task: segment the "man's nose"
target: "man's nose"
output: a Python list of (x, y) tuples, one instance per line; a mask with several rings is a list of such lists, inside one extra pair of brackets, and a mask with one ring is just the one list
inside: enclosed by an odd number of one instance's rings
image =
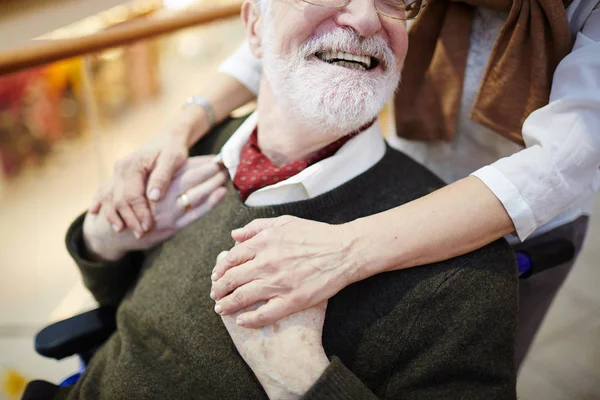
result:
[(363, 37), (368, 37), (375, 34), (381, 30), (381, 25), (380, 16), (376, 11), (374, 3), (374, 0), (351, 0), (348, 5), (341, 9), (337, 16), (337, 23), (342, 26), (347, 26), (352, 28)]

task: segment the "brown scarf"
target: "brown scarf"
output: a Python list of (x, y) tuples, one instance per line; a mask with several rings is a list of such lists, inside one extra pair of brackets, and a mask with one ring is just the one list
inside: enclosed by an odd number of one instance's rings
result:
[(533, 111), (548, 104), (553, 74), (559, 62), (570, 52), (572, 45), (565, 9), (573, 0), (431, 0), (411, 29), (409, 35), (409, 49), (402, 75), (402, 83), (395, 97), (395, 115), (398, 136), (411, 140), (434, 141), (451, 141), (454, 137), (462, 92), (471, 32), (471, 23), (475, 7), (479, 6), (500, 11), (509, 11), (508, 19), (502, 28), (494, 47), (474, 105), (469, 118), (517, 143), (523, 144), (521, 129), (523, 122)]

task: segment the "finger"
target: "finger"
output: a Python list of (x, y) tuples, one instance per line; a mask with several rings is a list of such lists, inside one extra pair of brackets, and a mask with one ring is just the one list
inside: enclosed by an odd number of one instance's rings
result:
[(147, 187), (147, 191), (146, 195), (149, 200), (154, 201), (159, 201), (167, 191), (172, 179), (174, 172), (180, 168), (185, 163), (185, 155), (181, 155), (176, 153), (161, 153), (156, 162), (156, 164), (149, 177)]
[(206, 164), (194, 167), (187, 168), (181, 177), (180, 184), (181, 190), (184, 192), (190, 190), (208, 180), (212, 177), (223, 172), (222, 168), (216, 164), (212, 163), (206, 163)]
[(124, 223), (118, 214), (114, 206), (111, 202), (105, 202), (102, 207), (102, 211), (105, 217), (111, 225), (115, 232), (121, 232), (124, 228)]
[(214, 156), (210, 155), (208, 156), (198, 156), (190, 157), (174, 172), (172, 177), (172, 181), (183, 176), (187, 172), (192, 169), (200, 167), (209, 164), (214, 164), (222, 168), (221, 164), (214, 162)]
[(215, 157), (215, 155), (206, 155), (204, 156), (197, 156), (189, 157), (186, 162), (186, 164), (190, 167), (194, 167), (206, 164), (215, 164), (220, 165), (214, 161)]
[(277, 297), (271, 299), (266, 303), (259, 307), (255, 310), (246, 312), (239, 315), (236, 321), (237, 324), (246, 328), (260, 328), (274, 323), (293, 312), (287, 308), (284, 299)]
[[(139, 222), (141, 227), (144, 232), (148, 232), (152, 228), (154, 221), (154, 219), (151, 212), (149, 203), (145, 197), (141, 195), (142, 196), (130, 197), (127, 201), (133, 211), (135, 218)], [(130, 229), (134, 230), (134, 227), (128, 226)]]
[(101, 208), (102, 203), (100, 199), (97, 199), (95, 198), (90, 206), (88, 210), (89, 213), (96, 215), (98, 214)]
[(213, 192), (224, 185), (227, 179), (227, 173), (223, 171), (217, 173), (205, 181), (185, 191), (186, 194), (192, 208), (196, 207), (204, 203)]
[(213, 282), (213, 285), (211, 289), (210, 296), (213, 300), (218, 301), (233, 292), (241, 286), (256, 279), (257, 278), (256, 273), (257, 273), (256, 264), (251, 261), (235, 268), (229, 270), (217, 281)]
[(277, 223), (277, 218), (269, 218), (267, 219), (256, 219), (251, 222), (242, 228), (238, 229), (232, 231), (232, 237), (235, 241), (239, 242), (243, 242), (248, 240), (255, 236), (262, 231), (268, 228), (275, 226)]
[(222, 251), (222, 253), (221, 251), (217, 257), (217, 262), (221, 260), (227, 255), (228, 251)]
[(267, 300), (269, 295), (268, 289), (263, 286), (261, 281), (253, 281), (244, 285), (237, 288), (237, 289), (227, 296), (218, 301), (215, 305), (215, 312), (220, 315), (223, 316), (232, 314), (249, 307), (260, 301)]
[(95, 194), (92, 200), (90, 207), (88, 211), (92, 214), (97, 215), (101, 209), (104, 202), (108, 199), (111, 192), (112, 186), (112, 182), (110, 181), (103, 184)]
[(134, 213), (132, 209), (128, 204), (124, 203), (118, 207), (117, 211), (123, 220), (126, 226), (133, 232), (135, 237), (138, 239), (143, 236), (144, 232)]
[(177, 220), (176, 225), (177, 229), (179, 230), (193, 222), (205, 214), (217, 205), (223, 198), (227, 192), (227, 189), (224, 187), (220, 187), (215, 190), (208, 198), (205, 202), (194, 208), (186, 212)]
[[(155, 222), (148, 202), (145, 196), (145, 184), (148, 172), (144, 164), (136, 163), (127, 169), (123, 169), (120, 173), (119, 183), (115, 190), (115, 199), (120, 213), (122, 207), (132, 209), (134, 219), (127, 219), (122, 215), (128, 228), (134, 232), (138, 231), (142, 234), (149, 231)], [(124, 212), (129, 215), (127, 211)]]
[(219, 280), (228, 270), (234, 267), (238, 266), (247, 262), (254, 259), (255, 255), (255, 250), (246, 245), (239, 245), (231, 249), (227, 255), (227, 256), (218, 262), (213, 270), (213, 274), (211, 275), (211, 279), (215, 282)]

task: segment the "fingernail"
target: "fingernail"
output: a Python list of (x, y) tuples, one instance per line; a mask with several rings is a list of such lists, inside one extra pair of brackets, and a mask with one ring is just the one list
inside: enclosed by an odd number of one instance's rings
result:
[(119, 232), (121, 231), (121, 227), (119, 225), (115, 224), (113, 225), (112, 226), (113, 230), (118, 233)]
[(160, 196), (160, 190), (156, 188), (152, 189), (148, 197), (149, 197), (150, 200), (155, 201), (159, 200)]
[(134, 235), (136, 239), (140, 239), (142, 235), (140, 232), (136, 231), (134, 231)]
[(215, 296), (215, 292), (211, 290), (210, 294), (210, 298), (214, 300), (216, 295)]
[(214, 309), (216, 313), (221, 314), (222, 312), (223, 311), (221, 306), (217, 304)]
[(233, 235), (240, 233), (242, 229), (236, 229), (231, 232)]
[(237, 325), (242, 326), (244, 326), (244, 322), (242, 318), (240, 317), (239, 316), (236, 320)]
[(142, 223), (142, 230), (143, 228), (144, 232), (148, 232), (149, 231), (149, 227), (147, 223)]
[(218, 279), (218, 275), (215, 273), (214, 272), (211, 276), (211, 280), (214, 282)]

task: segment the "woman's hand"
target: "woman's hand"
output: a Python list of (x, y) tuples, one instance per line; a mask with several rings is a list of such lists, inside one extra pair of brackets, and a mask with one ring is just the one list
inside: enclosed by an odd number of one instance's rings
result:
[[(154, 229), (142, 238), (138, 240), (130, 230), (115, 232), (111, 227), (104, 215), (87, 214), (84, 223), (84, 240), (89, 251), (98, 258), (105, 260), (117, 260), (130, 251), (147, 249), (156, 245), (173, 236), (176, 232), (205, 214), (221, 200), (227, 191), (223, 186), (228, 177), (227, 172), (219, 165), (212, 161), (214, 156), (191, 157), (175, 174), (163, 199), (157, 202), (151, 203), (150, 209), (156, 223)], [(183, 202), (181, 196), (184, 192), (189, 202), (189, 206)]]
[(110, 183), (97, 192), (89, 209), (90, 214), (97, 215), (101, 209), (116, 233), (128, 227), (138, 239), (151, 230), (155, 222), (151, 212), (150, 204), (163, 198), (173, 178), (173, 174), (188, 160), (188, 151), (189, 139), (193, 133), (198, 136), (198, 130), (202, 131), (201, 136), (208, 130), (207, 122), (203, 123), (202, 112), (192, 108), (187, 108), (182, 111), (175, 121), (171, 123), (165, 131), (145, 145), (139, 150), (116, 162), (114, 170), (114, 176)]
[(255, 220), (243, 228), (233, 232), (232, 236), (238, 243), (226, 256), (219, 259), (213, 273), (213, 285), (210, 297), (217, 301), (215, 311), (221, 315), (229, 315), (251, 306), (258, 302), (266, 302), (256, 309), (241, 313), (237, 319), (237, 323), (245, 327), (255, 328), (271, 324), (286, 316), (309, 308), (326, 301), (346, 286), (360, 279), (356, 273), (360, 260), (356, 254), (354, 234), (344, 225), (333, 225), (301, 219), (289, 216)]

